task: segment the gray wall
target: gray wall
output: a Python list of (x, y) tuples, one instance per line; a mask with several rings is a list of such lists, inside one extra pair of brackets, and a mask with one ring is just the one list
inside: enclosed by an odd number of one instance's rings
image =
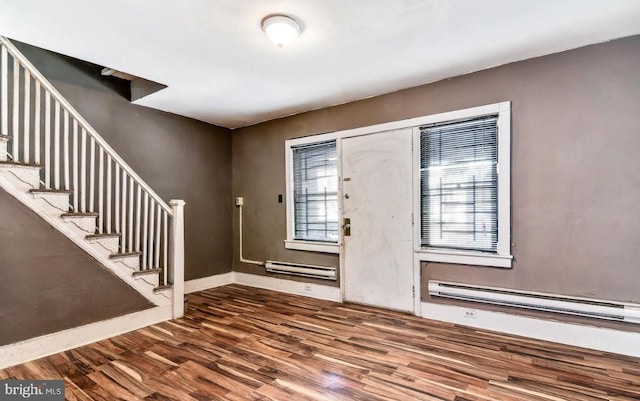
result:
[[(280, 259), (308, 263), (338, 265), (336, 256), (285, 250), (285, 206), (276, 202), (277, 194), (285, 192), (284, 143), (286, 139), (358, 127), (504, 101), (512, 100), (512, 248), (515, 259), (512, 270), (431, 263), (422, 265), (422, 280), (435, 279), (628, 301), (640, 301), (638, 261), (640, 257), (640, 158), (637, 153), (640, 148), (640, 35), (607, 43), (507, 65), (382, 96), (272, 121), (233, 131), (233, 196), (245, 196), (245, 257), (256, 259)], [(235, 241), (234, 270), (262, 274), (261, 269), (239, 263)], [(237, 217), (234, 217), (234, 239), (237, 235)], [(428, 298), (424, 285), (423, 298)]]
[[(243, 234), (244, 238), (243, 253), (244, 258), (262, 261), (271, 260), (339, 267), (338, 255), (284, 249), (284, 242), (286, 235), (286, 221), (285, 166), (284, 143), (286, 139), (322, 132), (317, 130), (316, 125), (325, 126), (313, 118), (323, 112), (314, 112), (282, 120), (276, 120), (258, 125), (233, 131), (233, 197), (240, 196), (244, 197), (243, 215)], [(266, 273), (263, 267), (239, 262), (239, 249), (238, 212), (237, 207), (233, 216), (234, 266), (235, 271), (260, 275), (272, 275), (273, 277), (338, 286), (338, 282), (271, 274)], [(283, 203), (278, 203), (278, 194), (283, 194)]]
[(6, 192), (0, 188), (0, 346), (26, 339), (142, 310), (153, 306), (150, 302), (114, 275), (30, 210)]
[(191, 119), (132, 104), (126, 99), (129, 90), (124, 81), (100, 76), (100, 67), (24, 44), (13, 42), (25, 55), (135, 171), (167, 202), (172, 198), (186, 200), (185, 213), (185, 279), (193, 279), (228, 272), (232, 266), (231, 219), (232, 208), (230, 195), (231, 189), (231, 134), (229, 130)]

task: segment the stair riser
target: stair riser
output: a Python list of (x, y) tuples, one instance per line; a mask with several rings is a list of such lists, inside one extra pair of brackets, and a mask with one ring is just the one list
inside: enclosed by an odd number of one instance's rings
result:
[(11, 182), (11, 184), (22, 191), (28, 191), (39, 187), (39, 169), (0, 165), (0, 173), (8, 172), (2, 175)]
[[(85, 238), (89, 233), (72, 222), (64, 222), (63, 224), (64, 228), (70, 232), (75, 238)], [(91, 246), (98, 252), (99, 252), (102, 257), (107, 258), (114, 252), (104, 248), (96, 244)], [(58, 215), (59, 219), (59, 212)]]
[(115, 237), (110, 237), (108, 238), (98, 238), (88, 239), (89, 242), (96, 245), (96, 248), (99, 248), (101, 252), (104, 251), (107, 257), (112, 254), (117, 253), (119, 248), (119, 238)]
[[(157, 274), (154, 279), (152, 275), (147, 276), (149, 277), (134, 277), (136, 284), (140, 287), (144, 287), (145, 291), (149, 291), (153, 292), (153, 291), (158, 285), (159, 280)], [(154, 296), (160, 299), (170, 299), (171, 295), (171, 291), (162, 291), (154, 293)]]
[(62, 213), (69, 211), (69, 194), (49, 193), (34, 193), (33, 195), (35, 199), (43, 200), (44, 201), (57, 210), (58, 216)]
[[(30, 193), (26, 195), (29, 196), (34, 204), (38, 207), (38, 209), (44, 212), (50, 217), (59, 219), (61, 222), (63, 221), (60, 216), (62, 212), (59, 208), (53, 205), (47, 200), (41, 197), (37, 197)], [(74, 224), (73, 227), (77, 227)], [(68, 224), (64, 224), (65, 226)]]
[(63, 217), (64, 222), (67, 224), (72, 224), (74, 225), (83, 231), (88, 234), (93, 234), (96, 229), (96, 217), (89, 216), (87, 217)]
[(139, 256), (133, 256), (129, 257), (124, 257), (120, 258), (112, 259), (113, 262), (122, 264), (126, 266), (135, 271), (138, 271), (140, 267), (140, 261)]
[(135, 279), (141, 282), (144, 282), (148, 284), (153, 288), (156, 288), (159, 284), (159, 276), (156, 272), (156, 274), (151, 274), (135, 276)]

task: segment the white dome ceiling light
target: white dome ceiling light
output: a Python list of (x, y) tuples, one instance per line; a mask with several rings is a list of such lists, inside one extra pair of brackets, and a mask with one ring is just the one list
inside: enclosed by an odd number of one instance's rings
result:
[(291, 43), (301, 34), (302, 30), (301, 26), (291, 17), (281, 14), (276, 14), (265, 17), (262, 21), (262, 28), (271, 41), (280, 47), (288, 45)]

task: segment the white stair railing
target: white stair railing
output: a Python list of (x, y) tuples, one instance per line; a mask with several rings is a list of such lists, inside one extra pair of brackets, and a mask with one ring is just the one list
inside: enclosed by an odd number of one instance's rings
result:
[[(172, 202), (173, 209), (154, 192), (8, 39), (0, 36), (0, 135), (9, 136), (6, 159), (18, 164), (32, 164), (41, 166), (42, 189), (53, 191), (68, 191), (70, 195), (70, 212), (97, 215), (96, 234), (120, 234), (120, 254), (140, 253), (140, 271), (159, 271), (161, 285), (170, 285), (169, 281), (177, 275), (169, 269), (183, 266), (182, 255), (173, 251), (176, 246), (172, 241), (182, 238), (182, 221), (173, 221), (175, 210), (183, 207), (184, 202)], [(183, 249), (183, 244), (179, 244), (178, 249)]]

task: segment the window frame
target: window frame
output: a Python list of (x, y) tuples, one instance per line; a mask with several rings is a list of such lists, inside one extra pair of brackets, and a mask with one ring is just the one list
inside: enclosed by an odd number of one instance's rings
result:
[(342, 231), (338, 223), (338, 238), (336, 242), (322, 241), (312, 241), (295, 239), (294, 187), (293, 160), (293, 148), (308, 145), (336, 140), (336, 166), (338, 185), (338, 221), (342, 219), (342, 214), (340, 198), (341, 194), (340, 175), (340, 143), (338, 135), (332, 134), (319, 135), (292, 139), (285, 141), (285, 146), (286, 172), (285, 176), (286, 182), (286, 224), (287, 234), (284, 244), (286, 249), (338, 254), (340, 253), (340, 245), (342, 242)]
[[(419, 262), (423, 261), (456, 264), (508, 268), (512, 268), (511, 240), (511, 101), (497, 103), (389, 122), (335, 132), (323, 133), (291, 139), (285, 141), (286, 195), (286, 225), (287, 235), (284, 245), (287, 249), (338, 254), (343, 243), (342, 230), (338, 230), (339, 234), (338, 243), (328, 243), (294, 240), (293, 200), (293, 185), (292, 172), (293, 158), (292, 147), (307, 144), (336, 140), (336, 150), (338, 161), (337, 171), (338, 177), (338, 199), (342, 198), (341, 139), (393, 130), (409, 128), (413, 128), (413, 161), (414, 171), (413, 178), (414, 254), (416, 277), (420, 277), (419, 272)], [(420, 166), (420, 139), (419, 126), (429, 124), (475, 117), (490, 114), (498, 114), (498, 241), (497, 254), (489, 254), (483, 252), (424, 249), (420, 246)], [(339, 220), (342, 216), (342, 202), (338, 201)], [(420, 288), (419, 278), (416, 283), (416, 288)]]
[[(512, 268), (511, 241), (511, 177), (511, 102), (503, 102), (433, 115), (420, 119), (420, 124), (414, 127), (414, 229), (414, 250), (420, 261), (508, 268)], [(458, 120), (485, 116), (488, 115), (498, 115), (498, 161), (497, 165), (498, 177), (498, 239), (496, 254), (479, 251), (458, 250), (442, 248), (430, 248), (421, 246), (421, 219), (420, 186), (421, 182), (420, 171), (420, 126), (435, 123), (443, 123)]]

